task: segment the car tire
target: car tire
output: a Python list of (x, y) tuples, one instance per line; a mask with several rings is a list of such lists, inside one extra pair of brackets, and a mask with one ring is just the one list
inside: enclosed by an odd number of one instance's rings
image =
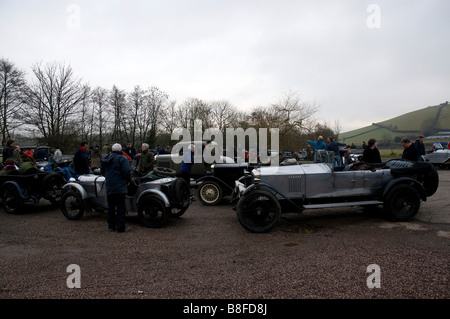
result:
[(401, 185), (394, 186), (388, 193), (384, 201), (384, 209), (386, 217), (389, 220), (399, 222), (408, 220), (415, 216), (418, 212), (420, 207), (420, 196), (416, 189), (413, 186), (405, 184), (399, 184)]
[(240, 224), (249, 231), (255, 233), (262, 233), (267, 232), (273, 228), (278, 222), (281, 216), (281, 207), (277, 198), (270, 192), (263, 190), (254, 190), (249, 193), (244, 195), (239, 201), (237, 205), (237, 213)]
[(183, 206), (178, 204), (186, 203), (190, 199), (191, 193), (190, 194), (190, 189), (186, 181), (180, 178), (177, 178), (175, 183), (174, 190), (174, 197), (177, 204), (173, 205), (176, 207), (169, 208), (169, 216), (172, 217), (179, 217), (183, 215), (186, 211), (189, 205)]
[(61, 197), (61, 195), (54, 192), (60, 191), (65, 183), (63, 176), (57, 173), (52, 173), (48, 175), (42, 180), (43, 197), (48, 200), (53, 204), (59, 204)]
[(427, 197), (434, 195), (438, 188), (439, 182), (439, 177), (438, 173), (436, 169), (433, 165), (429, 164), (429, 170), (423, 177), (423, 185), (427, 195)]
[(77, 191), (69, 190), (61, 197), (60, 203), (60, 207), (63, 214), (67, 219), (72, 220), (77, 220), (83, 217), (85, 210), (85, 205), (84, 201), (80, 195)]
[(10, 214), (15, 214), (21, 211), (24, 202), (20, 195), (18, 190), (17, 189), (14, 185), (4, 185), (1, 189), (1, 193), (0, 191), (1, 196), (2, 206), (5, 211)]
[(223, 191), (220, 185), (217, 183), (213, 181), (205, 181), (198, 187), (197, 196), (200, 202), (204, 205), (208, 206), (212, 206), (216, 205), (220, 203), (223, 195)]
[(171, 177), (176, 176), (176, 171), (170, 168), (164, 167), (154, 167), (153, 170), (154, 173), (158, 175), (167, 176)]
[(138, 214), (139, 222), (143, 225), (150, 228), (157, 228), (161, 227), (164, 223), (166, 218), (166, 208), (163, 201), (159, 198), (153, 195), (146, 195), (139, 201), (138, 208)]

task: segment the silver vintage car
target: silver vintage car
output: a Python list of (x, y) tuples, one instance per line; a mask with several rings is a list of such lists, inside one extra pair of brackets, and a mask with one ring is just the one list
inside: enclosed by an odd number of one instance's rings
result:
[(296, 165), (262, 167), (252, 170), (251, 174), (242, 177), (236, 181), (232, 199), (233, 207), (237, 212), (238, 220), (243, 227), (251, 232), (267, 232), (276, 225), (282, 212), (301, 212), (307, 209), (352, 206), (374, 206), (383, 205), (385, 214), (388, 219), (396, 221), (405, 221), (416, 215), (420, 207), (421, 200), (425, 201), (436, 192), (439, 181), (437, 170), (430, 163), (424, 162), (413, 162), (401, 160), (392, 160), (385, 163), (373, 165), (360, 162), (356, 162), (344, 167), (335, 167), (326, 163), (319, 163)]
[[(162, 226), (167, 217), (178, 217), (185, 213), (187, 209), (193, 201), (193, 197), (187, 184), (183, 179), (174, 177), (175, 172), (170, 169), (155, 167), (152, 172), (144, 176), (139, 177), (132, 173), (132, 181), (128, 187), (128, 193), (126, 197), (126, 204), (127, 212), (137, 213), (139, 221), (145, 226), (153, 228)], [(78, 179), (72, 178), (62, 187), (66, 192), (62, 195), (60, 204), (63, 215), (70, 220), (80, 219), (84, 215), (85, 211), (97, 210), (106, 211), (108, 206), (105, 182), (105, 177), (100, 175), (89, 174), (80, 176)]]
[(429, 162), (438, 167), (440, 167), (446, 169), (450, 169), (450, 149), (444, 149), (441, 143), (437, 142), (433, 144), (433, 151), (427, 154), (423, 155), (422, 156), (425, 161)]

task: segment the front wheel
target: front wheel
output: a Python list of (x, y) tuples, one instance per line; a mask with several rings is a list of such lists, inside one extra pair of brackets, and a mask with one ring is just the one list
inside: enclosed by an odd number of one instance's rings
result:
[(389, 220), (396, 221), (405, 221), (410, 219), (415, 216), (418, 212), (420, 207), (420, 196), (415, 188), (410, 185), (397, 185), (391, 190), (390, 190), (385, 199), (384, 204), (384, 209), (386, 216)]
[(61, 197), (60, 204), (61, 210), (63, 214), (67, 219), (72, 220), (78, 220), (84, 215), (85, 209), (84, 201), (77, 191), (69, 190)]
[(215, 182), (211, 181), (204, 181), (198, 188), (198, 198), (203, 205), (212, 206), (217, 205), (221, 201), (223, 192), (219, 184)]
[(165, 220), (166, 216), (166, 208), (163, 201), (155, 196), (151, 195), (147, 195), (140, 200), (138, 207), (138, 217), (140, 222), (145, 226), (152, 228), (158, 228), (162, 226)]
[(239, 222), (243, 227), (251, 232), (260, 233), (267, 232), (275, 226), (281, 217), (281, 207), (277, 198), (270, 192), (262, 190), (254, 190), (242, 197), (237, 204), (237, 213)]

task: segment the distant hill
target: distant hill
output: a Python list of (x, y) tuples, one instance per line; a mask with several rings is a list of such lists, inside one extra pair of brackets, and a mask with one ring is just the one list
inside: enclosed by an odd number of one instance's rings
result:
[[(407, 137), (415, 140), (419, 135), (428, 136), (436, 136), (440, 132), (450, 132), (450, 105), (448, 101), (439, 105), (427, 107), (416, 111), (410, 112), (382, 122), (377, 123), (355, 130), (339, 134), (339, 141), (348, 144), (354, 143), (359, 146), (363, 141), (367, 142), (371, 138), (375, 138), (379, 144), (387, 146), (391, 144), (399, 144), (402, 138)], [(432, 143), (430, 139), (429, 143)]]

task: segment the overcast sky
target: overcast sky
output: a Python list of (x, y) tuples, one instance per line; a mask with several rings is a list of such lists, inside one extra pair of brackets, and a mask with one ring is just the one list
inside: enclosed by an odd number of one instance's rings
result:
[(343, 132), (381, 121), (428, 106), (450, 100), (450, 0), (311, 0), (168, 0), (122, 1), (0, 0), (0, 57), (8, 59), (30, 75), (32, 66), (38, 62), (65, 62), (71, 65), (75, 74), (93, 87), (99, 86), (109, 89), (114, 85), (129, 92), (137, 85), (145, 88), (156, 86), (179, 104), (192, 96), (204, 100), (227, 100), (241, 110), (245, 110), (274, 103), (286, 92), (296, 92), (307, 103), (319, 105), (318, 119), (326, 121), (333, 127), (336, 120), (340, 122)]

